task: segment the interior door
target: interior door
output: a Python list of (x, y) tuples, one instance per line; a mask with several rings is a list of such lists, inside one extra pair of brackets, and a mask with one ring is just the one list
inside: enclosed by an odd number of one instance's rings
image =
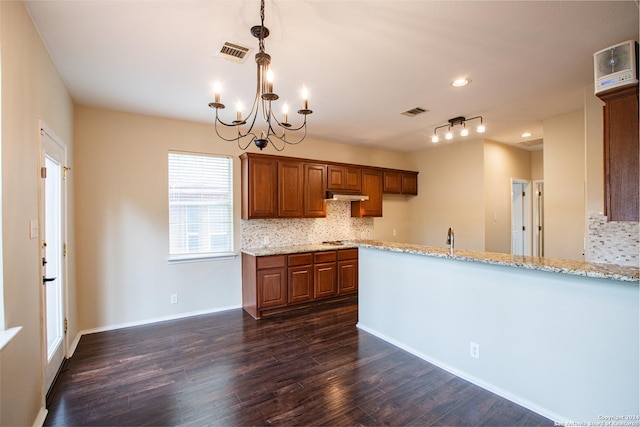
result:
[(65, 281), (66, 277), (64, 257), (65, 233), (65, 189), (64, 185), (66, 150), (64, 145), (52, 136), (46, 130), (41, 129), (41, 150), (40, 221), (41, 257), (43, 312), (43, 337), (46, 350), (46, 356), (44, 363), (45, 392), (49, 390), (64, 359), (65, 317)]
[(531, 255), (531, 198), (530, 189), (531, 185), (529, 181), (519, 180), (512, 179), (512, 200), (511, 239), (512, 243), (510, 252), (514, 255)]

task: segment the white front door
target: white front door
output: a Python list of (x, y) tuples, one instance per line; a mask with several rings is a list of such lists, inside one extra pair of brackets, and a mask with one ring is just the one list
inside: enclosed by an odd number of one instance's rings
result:
[(41, 144), (40, 227), (44, 322), (43, 329), (44, 342), (46, 350), (46, 357), (44, 361), (45, 393), (49, 390), (64, 359), (64, 344), (65, 332), (64, 328), (65, 310), (65, 263), (64, 259), (65, 231), (65, 188), (64, 183), (66, 152), (65, 145), (53, 137), (45, 130), (41, 130)]

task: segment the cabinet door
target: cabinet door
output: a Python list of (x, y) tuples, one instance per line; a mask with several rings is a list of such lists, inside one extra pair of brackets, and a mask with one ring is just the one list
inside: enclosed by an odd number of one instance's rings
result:
[(418, 190), (417, 173), (409, 173), (403, 172), (401, 176), (402, 182), (401, 188), (402, 194), (413, 195), (418, 195)]
[(326, 166), (322, 164), (318, 164), (304, 163), (304, 217), (326, 217)]
[(314, 296), (316, 299), (333, 296), (337, 294), (336, 269), (336, 262), (316, 264), (314, 266)]
[(277, 161), (278, 167), (278, 217), (285, 217), (289, 218), (294, 217), (298, 218), (303, 217), (303, 163), (296, 161)]
[(358, 260), (350, 260), (338, 261), (338, 294), (345, 294), (357, 292), (358, 284)]
[(287, 294), (286, 271), (284, 267), (282, 268), (276, 268), (272, 269), (258, 270), (257, 277), (258, 305), (259, 309), (279, 307), (287, 305)]
[(305, 266), (289, 267), (288, 272), (288, 302), (291, 304), (309, 301), (313, 299), (313, 270), (311, 265)]
[(362, 177), (361, 169), (356, 167), (345, 167), (345, 184), (344, 189), (348, 191), (358, 192), (362, 191), (361, 177)]
[(383, 192), (388, 193), (400, 194), (402, 191), (402, 174), (397, 171), (383, 171)]
[(630, 87), (616, 89), (598, 96), (606, 103), (603, 109), (604, 121), (604, 145), (605, 213), (610, 221), (639, 221), (639, 201), (639, 138), (638, 115), (638, 85)]
[(344, 166), (340, 165), (327, 165), (327, 190), (343, 190), (351, 192), (361, 192), (361, 169), (357, 167)]
[(327, 165), (327, 186), (328, 190), (343, 190), (345, 187), (345, 167), (341, 166), (333, 165)]
[(277, 164), (275, 160), (266, 158), (249, 158), (243, 157), (242, 162), (242, 219), (267, 218), (273, 218), (277, 217), (278, 208), (277, 205)]
[(362, 193), (369, 196), (369, 200), (364, 201), (352, 202), (352, 217), (382, 217), (382, 188), (383, 186), (382, 171), (374, 169), (362, 169)]

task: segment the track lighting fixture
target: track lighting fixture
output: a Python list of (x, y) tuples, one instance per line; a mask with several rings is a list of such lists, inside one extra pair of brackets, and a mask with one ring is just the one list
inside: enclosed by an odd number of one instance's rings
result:
[(478, 116), (467, 119), (461, 116), (459, 116), (448, 120), (448, 124), (442, 125), (435, 128), (431, 141), (435, 143), (439, 142), (438, 130), (446, 127), (447, 131), (445, 135), (445, 139), (448, 140), (454, 139), (453, 138), (452, 128), (457, 125), (462, 125), (462, 129), (459, 135), (465, 137), (469, 135), (469, 131), (466, 127), (466, 122), (477, 119), (480, 119), (480, 124), (476, 128), (476, 133), (484, 133), (485, 129), (482, 116)]

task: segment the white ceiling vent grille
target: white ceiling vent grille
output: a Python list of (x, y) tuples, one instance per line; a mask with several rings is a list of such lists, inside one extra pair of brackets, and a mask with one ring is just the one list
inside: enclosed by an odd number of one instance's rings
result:
[(223, 41), (220, 46), (217, 56), (236, 62), (243, 62), (250, 51), (250, 48), (226, 41)]
[(543, 140), (541, 137), (540, 139), (536, 139), (525, 141), (518, 143), (520, 145), (532, 148), (535, 147), (542, 146), (543, 144)]
[(401, 113), (401, 114), (409, 117), (413, 117), (426, 112), (429, 111), (421, 107), (416, 107)]

